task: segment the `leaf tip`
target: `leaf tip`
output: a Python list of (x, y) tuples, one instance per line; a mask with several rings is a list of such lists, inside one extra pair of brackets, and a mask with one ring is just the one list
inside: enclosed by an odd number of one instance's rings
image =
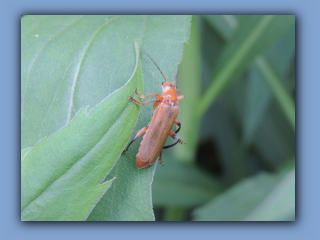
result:
[(135, 48), (136, 56), (139, 56), (140, 48), (139, 44), (134, 38), (133, 40)]
[(110, 184), (117, 178), (115, 177), (114, 177), (109, 180), (102, 182), (100, 182), (100, 185), (105, 185)]

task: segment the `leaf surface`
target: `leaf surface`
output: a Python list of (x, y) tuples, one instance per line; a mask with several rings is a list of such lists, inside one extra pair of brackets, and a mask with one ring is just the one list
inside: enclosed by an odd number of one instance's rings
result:
[[(156, 164), (144, 169), (138, 169), (136, 165), (136, 155), (138, 151), (141, 139), (140, 138), (131, 145), (128, 152), (121, 156), (117, 164), (110, 174), (110, 177), (117, 177), (117, 180), (97, 205), (87, 220), (93, 221), (97, 220), (102, 221), (134, 221), (138, 220), (151, 221), (155, 220), (153, 212), (152, 199), (152, 190), (151, 186), (156, 169)], [(189, 37), (189, 33), (191, 16), (148, 16), (148, 20), (144, 40), (141, 47), (146, 53), (152, 57), (170, 82), (175, 78), (178, 65), (182, 58), (183, 48), (183, 43), (187, 41)], [(145, 54), (141, 54), (143, 72), (144, 94), (160, 92), (163, 79), (157, 68)], [(141, 107), (137, 123), (131, 136), (132, 138), (138, 130), (145, 126), (150, 122), (153, 112), (152, 103)]]
[(33, 147), (21, 163), (21, 220), (51, 221), (58, 220), (85, 220), (94, 206), (111, 185), (114, 179), (101, 183), (120, 155), (135, 124), (139, 109), (136, 105), (128, 101), (127, 96), (134, 91), (135, 87), (142, 84), (142, 74), (138, 46), (136, 43), (136, 68), (132, 77), (127, 84), (109, 96), (89, 112), (84, 109), (80, 110), (70, 123), (49, 137), (43, 139)]
[[(91, 110), (112, 93), (120, 89), (127, 83), (136, 67), (136, 55), (133, 45), (133, 39), (137, 41), (143, 51), (149, 54), (161, 68), (168, 80), (172, 81), (176, 73), (177, 67), (182, 57), (183, 43), (189, 39), (190, 16), (26, 16), (22, 18), (21, 47), (21, 141), (22, 155), (26, 157), (32, 156), (25, 149), (32, 148), (32, 152), (42, 142), (47, 142), (54, 134), (65, 126), (68, 130), (67, 136), (61, 139), (61, 144), (66, 142), (73, 134), (77, 135), (80, 128), (69, 130), (73, 123), (90, 116)], [(139, 140), (127, 153), (120, 158), (115, 166), (108, 176), (106, 181), (113, 180), (113, 185), (101, 202), (106, 201), (112, 204), (102, 205), (88, 219), (111, 220), (154, 220), (151, 199), (151, 187), (155, 166), (139, 170), (135, 163), (135, 156), (138, 150)], [(128, 102), (128, 95), (132, 95), (136, 86), (141, 94), (160, 91), (160, 83), (164, 80), (155, 65), (142, 53), (141, 60), (143, 83), (137, 83), (120, 98), (113, 102), (115, 108), (121, 109), (120, 103), (124, 101)], [(140, 109), (135, 105), (134, 113), (139, 115), (137, 122), (134, 114), (122, 114), (128, 121), (121, 121), (115, 125), (119, 134), (130, 131), (132, 136), (139, 129), (148, 124), (153, 112), (152, 106), (146, 106)], [(74, 154), (78, 156), (88, 151), (88, 147), (91, 143), (89, 138), (77, 146), (64, 157), (70, 160), (69, 156)], [(114, 146), (120, 141), (119, 146), (124, 142), (115, 135), (107, 144)], [(95, 130), (93, 139), (97, 139), (105, 129)], [(105, 118), (112, 119), (117, 116), (109, 112)], [(35, 177), (42, 176), (41, 171), (32, 171)], [(88, 108), (89, 115), (87, 117), (83, 108)], [(105, 151), (97, 161), (101, 160), (106, 153)], [(131, 123), (135, 124), (135, 128), (132, 132)], [(48, 144), (46, 151), (54, 146)], [(99, 126), (92, 122), (91, 127)], [(55, 167), (61, 167), (56, 163)], [(104, 185), (103, 190), (108, 188)], [(128, 135), (126, 141), (130, 139)]]
[(209, 200), (220, 192), (222, 188), (216, 180), (199, 169), (184, 163), (181, 163), (165, 155), (165, 167), (158, 166), (153, 185), (154, 204), (155, 206), (170, 207), (184, 207), (189, 208), (204, 203)]
[(262, 173), (247, 179), (237, 184), (224, 193), (215, 198), (210, 202), (194, 211), (195, 221), (244, 221), (286, 221), (294, 219), (295, 213), (295, 169), (291, 168), (290, 170), (284, 170), (276, 174), (272, 174)]

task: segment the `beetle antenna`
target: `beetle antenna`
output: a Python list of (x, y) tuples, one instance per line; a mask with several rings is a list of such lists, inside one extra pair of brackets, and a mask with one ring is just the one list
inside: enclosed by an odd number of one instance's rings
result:
[(140, 51), (144, 53), (144, 54), (150, 58), (150, 59), (155, 65), (158, 69), (162, 75), (166, 83), (167, 81), (167, 80), (163, 73), (159, 67), (153, 59), (145, 52), (140, 49)]
[(179, 68), (177, 68), (177, 71), (174, 79), (172, 83), (172, 84), (176, 85), (176, 83), (179, 71)]

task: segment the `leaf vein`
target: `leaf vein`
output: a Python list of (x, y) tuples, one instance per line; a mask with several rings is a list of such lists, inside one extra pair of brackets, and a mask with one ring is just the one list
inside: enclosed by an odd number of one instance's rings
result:
[(30, 65), (24, 89), (22, 94), (21, 101), (22, 105), (21, 106), (21, 112), (23, 113), (24, 106), (25, 102), (25, 98), (27, 90), (31, 72), (36, 62), (39, 58), (40, 54), (44, 51), (50, 42), (56, 37), (73, 25), (80, 21), (84, 16), (80, 17), (80, 18), (65, 26), (61, 29), (54, 33), (45, 43), (43, 47), (38, 53), (33, 60)]
[(67, 123), (69, 123), (71, 119), (71, 114), (73, 109), (74, 103), (74, 97), (76, 85), (78, 81), (83, 62), (88, 51), (90, 47), (94, 41), (100, 31), (110, 23), (119, 18), (121, 16), (117, 16), (107, 21), (98, 28), (93, 34), (85, 46), (79, 62), (76, 67), (76, 71), (74, 77), (71, 88), (71, 92), (69, 102), (69, 104), (67, 116)]
[[(100, 140), (96, 142), (88, 152), (82, 156), (63, 173), (55, 180), (44, 190), (27, 205), (21, 212), (23, 214), (24, 211), (34, 202), (38, 199), (44, 194), (61, 178), (65, 175), (72, 169), (86, 156), (91, 152), (94, 148), (108, 133), (116, 123), (121, 117), (127, 107), (129, 103), (124, 107), (124, 108), (119, 116), (112, 124), (105, 134), (102, 136)], [(108, 156), (110, 153), (110, 152), (106, 155)]]

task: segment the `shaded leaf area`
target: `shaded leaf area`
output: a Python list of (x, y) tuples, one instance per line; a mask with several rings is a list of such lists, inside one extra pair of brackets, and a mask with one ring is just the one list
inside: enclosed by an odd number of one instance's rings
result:
[[(192, 146), (185, 151), (184, 146), (178, 146), (173, 150), (168, 150), (169, 160), (173, 159), (185, 163), (190, 163), (187, 167), (196, 168), (203, 174), (208, 174), (221, 183), (222, 190), (210, 200), (200, 197), (195, 209), (201, 208), (225, 195), (229, 190), (253, 176), (264, 176), (275, 186), (280, 178), (277, 169), (295, 153), (295, 134), (285, 113), (288, 106), (280, 105), (279, 97), (275, 97), (275, 89), (270, 88), (266, 78), (272, 76), (261, 70), (255, 60), (262, 57), (268, 65), (268, 70), (273, 73), (272, 79), (281, 82), (283, 92), (277, 96), (286, 94), (294, 100), (295, 25), (293, 16), (228, 16), (215, 16), (197, 16), (193, 21), (190, 43), (185, 48), (185, 53), (188, 58), (183, 60), (179, 72), (179, 80), (182, 93), (188, 93), (185, 99), (180, 103), (181, 111), (179, 119), (183, 125), (179, 133), (187, 143), (186, 147)], [(181, 186), (181, 191), (171, 190), (177, 181), (163, 171), (163, 185), (158, 188), (154, 201), (159, 203), (155, 212), (158, 220), (192, 220), (190, 213), (190, 205), (177, 206), (171, 203), (177, 199), (197, 199), (193, 194), (193, 198)], [(282, 213), (267, 217), (265, 212), (270, 210), (270, 206), (275, 207), (284, 203), (279, 199), (272, 203), (264, 204), (263, 211), (252, 209), (240, 218), (237, 207), (237, 199), (221, 205), (215, 209), (215, 219), (225, 219), (229, 221), (244, 220), (293, 220), (295, 199), (293, 194), (281, 197), (290, 207), (290, 214)], [(271, 188), (269, 193), (258, 194), (263, 191), (258, 188), (241, 188), (238, 195), (250, 198), (250, 203), (255, 202), (257, 197), (260, 206), (273, 190), (278, 188)], [(201, 103), (212, 86), (215, 90), (211, 92), (207, 110), (195, 117)], [(294, 185), (294, 178), (291, 174), (288, 178), (288, 187), (283, 188), (284, 192), (291, 192)], [(156, 174), (154, 184), (154, 191), (161, 181)], [(225, 79), (219, 84), (215, 83), (218, 77)], [(172, 179), (171, 184), (164, 182), (165, 178)], [(250, 36), (254, 36), (255, 41), (249, 40)], [(288, 172), (295, 170), (290, 166)], [(193, 35), (194, 28), (198, 34)], [(179, 198), (175, 192), (181, 193)], [(166, 169), (168, 163), (164, 160)], [(266, 182), (266, 186), (272, 186)], [(224, 70), (226, 75), (222, 74)]]
[[(117, 180), (97, 205), (87, 220), (93, 221), (96, 220), (104, 221), (125, 220), (154, 220), (154, 216), (152, 206), (152, 198), (151, 185), (155, 171), (155, 165), (139, 170), (136, 165), (136, 155), (138, 151), (141, 137), (131, 145), (128, 152), (121, 156), (115, 167), (109, 175), (110, 178), (116, 176)], [(177, 72), (177, 67), (182, 58), (183, 48), (183, 43), (189, 39), (190, 16), (148, 16), (144, 40), (141, 45), (141, 49), (151, 56), (171, 83)], [(153, 93), (160, 93), (163, 79), (157, 68), (146, 55), (142, 53), (141, 55), (143, 72), (143, 80), (144, 94)], [(132, 138), (138, 130), (147, 125), (151, 119), (153, 111), (152, 103), (141, 107), (137, 123), (132, 133)]]
[[(209, 109), (204, 116), (201, 122), (201, 143), (210, 142), (212, 146), (212, 164), (220, 166), (223, 179), (226, 184), (232, 184), (236, 182), (249, 174), (253, 174), (260, 170), (273, 170), (280, 164), (290, 157), (294, 151), (294, 133), (286, 124), (285, 116), (275, 101), (269, 87), (266, 83), (262, 74), (255, 65), (253, 58), (247, 66), (245, 74), (240, 74), (233, 84), (228, 85), (223, 94)], [(203, 89), (205, 91), (211, 81), (212, 75), (216, 75), (216, 70), (212, 70), (209, 63), (217, 63), (219, 58), (223, 55), (224, 48), (227, 48), (230, 43), (219, 30), (211, 22), (205, 21), (202, 25), (203, 30), (202, 41), (203, 48), (202, 61), (204, 62), (202, 70), (203, 76)], [(292, 78), (288, 77), (294, 58), (294, 25), (288, 29), (285, 29), (281, 37), (269, 48), (264, 51), (265, 58), (272, 62), (275, 57), (278, 64), (272, 64), (274, 71), (279, 73), (283, 82), (287, 86), (292, 85)], [(232, 16), (237, 23), (234, 25), (239, 27), (245, 22), (240, 21), (238, 16)], [(234, 27), (235, 34), (240, 30)], [(211, 18), (211, 16), (207, 16), (206, 19)], [(231, 35), (233, 41), (234, 35)]]
[[(197, 161), (200, 165), (205, 164), (205, 170), (214, 171), (222, 180), (225, 185), (231, 184), (244, 177), (247, 173), (247, 166), (244, 162), (244, 150), (239, 143), (240, 139), (238, 127), (239, 127), (237, 116), (243, 116), (242, 107), (238, 104), (243, 102), (245, 95), (241, 92), (245, 90), (243, 82), (245, 78), (240, 78), (232, 84), (230, 84), (221, 97), (217, 99), (204, 115), (200, 122), (200, 140), (197, 151)], [(223, 53), (227, 43), (221, 36), (220, 32), (215, 30), (207, 21), (201, 21), (201, 36), (202, 66), (201, 70), (202, 74), (202, 92), (206, 91), (211, 82), (213, 74), (215, 76), (215, 70), (212, 66), (218, 64), (219, 59)], [(223, 21), (223, 17), (219, 16)], [(212, 16), (207, 16), (207, 18)]]
[(281, 78), (268, 63), (263, 57), (258, 57), (255, 62), (258, 67), (260, 72), (264, 75), (265, 80), (268, 84), (278, 102), (287, 118), (293, 130), (295, 131), (295, 104), (293, 99), (287, 91), (284, 86), (285, 85), (281, 83)]
[[(245, 44), (249, 34), (255, 36), (255, 31), (261, 31), (251, 22), (258, 17), (247, 16), (242, 18), (238, 16), (214, 16), (205, 16), (206, 22), (200, 21), (200, 27), (195, 30), (189, 45), (185, 49), (185, 57), (181, 65), (179, 77), (183, 93), (188, 93), (186, 99), (180, 103), (181, 109), (180, 119), (184, 127), (188, 128), (188, 131), (181, 131), (180, 135), (191, 143), (187, 150), (176, 148), (175, 153), (180, 161), (193, 162), (189, 159), (195, 156), (199, 122), (204, 126), (201, 130), (204, 134), (200, 139), (212, 138), (212, 131), (218, 131), (220, 135), (214, 134), (214, 139), (220, 139), (218, 148), (222, 150), (223, 163), (229, 169), (236, 165), (235, 171), (229, 174), (234, 180), (239, 179), (245, 175), (244, 169), (248, 167), (244, 164), (245, 152), (241, 144), (250, 146), (256, 135), (257, 130), (272, 99), (272, 94), (265, 82), (260, 71), (254, 67), (247, 80), (247, 76), (242, 77), (241, 73), (254, 64), (254, 58), (267, 49), (267, 57), (272, 60), (277, 56), (279, 68), (282, 78), (288, 70), (293, 59), (295, 42), (290, 40), (294, 39), (294, 18), (288, 17), (284, 23), (281, 19), (270, 20), (270, 26), (267, 26), (243, 56), (242, 61), (238, 61), (237, 70), (231, 75), (228, 81), (239, 75), (237, 83), (225, 88), (226, 93), (219, 102), (219, 98), (214, 104), (221, 103), (219, 107), (211, 106), (201, 121), (194, 111), (199, 109), (197, 104), (201, 98), (198, 89), (202, 88), (204, 93), (215, 80), (220, 68), (211, 66), (220, 66), (222, 60), (227, 65), (229, 60), (233, 58), (240, 44)], [(196, 67), (201, 61), (202, 83), (194, 79), (201, 79), (201, 75)], [(202, 54), (197, 49), (197, 42), (201, 42)], [(234, 154), (228, 150), (231, 145), (236, 150)], [(194, 22), (194, 30), (199, 23)], [(229, 161), (237, 158), (237, 163)], [(243, 135), (239, 135), (239, 131), (243, 131)], [(273, 43), (272, 48), (266, 48)], [(237, 171), (240, 167), (244, 171)], [(239, 126), (231, 126), (235, 123)], [(244, 130), (239, 129), (242, 125)], [(196, 39), (201, 36), (200, 41)], [(232, 38), (231, 43), (228, 38)]]
[(21, 210), (22, 220), (50, 221), (57, 220), (84, 220), (105, 191), (109, 188), (112, 180), (101, 183), (104, 178), (114, 165), (126, 143), (138, 116), (138, 107), (130, 102), (126, 98), (142, 80), (142, 74), (140, 61), (138, 57), (139, 51), (136, 44), (137, 63), (135, 73), (127, 84), (112, 94), (89, 112), (82, 108), (69, 124), (49, 137), (42, 140), (28, 152), (21, 165)]
[(177, 207), (190, 208), (204, 203), (218, 194), (221, 190), (220, 184), (213, 178), (209, 175), (204, 173), (199, 169), (176, 161), (165, 154), (164, 155), (165, 167), (158, 166), (157, 173), (155, 176), (154, 182), (152, 187), (154, 199), (154, 207)]
[(237, 184), (205, 205), (194, 211), (194, 220), (199, 221), (281, 221), (287, 221), (294, 220), (295, 216), (295, 168), (291, 170), (286, 169), (276, 174), (261, 173), (256, 176), (247, 179)]
[(208, 21), (217, 31), (217, 32), (222, 39), (230, 39), (231, 37), (234, 33), (234, 29), (235, 29), (239, 26), (238, 17), (233, 15), (205, 15), (204, 17), (206, 21)]
[[(253, 140), (254, 134), (272, 99), (272, 93), (264, 80), (268, 77), (254, 64), (249, 71), (248, 84), (247, 83), (245, 110), (243, 125), (244, 136), (243, 140), (248, 146)], [(258, 55), (265, 60), (267, 65), (272, 67), (274, 71), (278, 74), (280, 79), (282, 79), (284, 84), (291, 89), (294, 85), (294, 81), (290, 78), (287, 77), (289, 73), (294, 58), (295, 48), (295, 26), (291, 26), (286, 33), (277, 42), (264, 52), (264, 56)], [(217, 15), (215, 16), (206, 16), (206, 19), (218, 33), (224, 41), (228, 41), (232, 36), (231, 32), (235, 32), (240, 23), (247, 25), (243, 22), (239, 21), (240, 16), (233, 16)], [(282, 27), (282, 22), (281, 24), (277, 28)]]
[(258, 16), (243, 16), (239, 17), (241, 23), (234, 34), (232, 38), (225, 47), (223, 53), (220, 57), (215, 69), (215, 75), (212, 82), (204, 93), (204, 94), (199, 103), (197, 113), (201, 115), (207, 110), (210, 105), (220, 94), (233, 78), (242, 73), (245, 68), (252, 62), (257, 55), (263, 51), (278, 39), (283, 36), (288, 29), (294, 25), (295, 18), (292, 16), (256, 15)]
[[(253, 141), (254, 135), (268, 108), (274, 96), (268, 86), (266, 81), (267, 77), (256, 63), (251, 68), (247, 88), (247, 96), (245, 110), (245, 117), (243, 125), (244, 131), (244, 142), (248, 145)], [(275, 44), (260, 58), (271, 70), (271, 72), (275, 73), (279, 82), (285, 85), (291, 92), (295, 84), (294, 81), (295, 79), (289, 76), (294, 59), (295, 49), (295, 28), (291, 28), (288, 33)], [(292, 117), (288, 120), (291, 121)]]

